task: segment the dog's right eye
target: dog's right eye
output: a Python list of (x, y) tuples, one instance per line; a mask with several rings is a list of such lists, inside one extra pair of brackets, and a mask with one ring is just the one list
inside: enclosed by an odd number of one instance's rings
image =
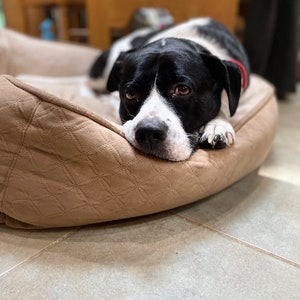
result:
[(138, 95), (134, 89), (130, 88), (129, 88), (125, 90), (123, 94), (126, 99), (126, 100), (131, 101), (137, 101)]

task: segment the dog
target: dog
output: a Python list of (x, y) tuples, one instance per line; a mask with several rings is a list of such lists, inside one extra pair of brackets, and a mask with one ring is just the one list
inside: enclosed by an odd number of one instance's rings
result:
[(133, 146), (145, 153), (164, 159), (172, 161), (182, 161), (188, 159), (197, 147), (220, 149), (231, 146), (235, 140), (235, 132), (229, 120), (236, 112), (241, 95), (247, 88), (249, 84), (250, 67), (247, 56), (243, 47), (236, 37), (223, 25), (209, 18), (196, 18), (169, 28), (159, 32), (148, 29), (142, 29), (120, 40), (98, 58), (91, 69), (90, 77), (94, 82), (93, 87), (101, 90), (105, 88), (110, 92), (119, 91), (120, 100), (119, 113), (123, 126), (123, 131), (126, 138)]

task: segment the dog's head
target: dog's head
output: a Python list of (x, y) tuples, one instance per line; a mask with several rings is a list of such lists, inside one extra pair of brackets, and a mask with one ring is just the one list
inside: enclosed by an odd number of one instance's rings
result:
[(146, 153), (169, 160), (178, 161), (187, 159), (196, 147), (199, 135), (199, 128), (218, 115), (221, 104), (221, 93), (224, 88), (228, 96), (230, 115), (234, 114), (238, 105), (241, 89), (241, 75), (239, 69), (235, 64), (221, 60), (211, 54), (201, 46), (191, 41), (173, 38), (168, 38), (153, 42), (139, 49), (121, 53), (110, 74), (107, 85), (109, 91), (119, 90), (121, 102), (119, 111), (121, 119), (124, 124), (123, 128), (126, 138), (132, 145)]

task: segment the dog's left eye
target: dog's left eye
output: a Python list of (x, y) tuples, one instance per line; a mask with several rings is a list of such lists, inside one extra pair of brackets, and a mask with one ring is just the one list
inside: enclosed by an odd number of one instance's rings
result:
[(124, 96), (126, 99), (127, 100), (132, 101), (137, 100), (138, 95), (137, 94), (134, 89), (130, 88), (126, 89), (124, 92)]
[(191, 93), (191, 89), (190, 87), (186, 85), (181, 84), (179, 85), (175, 88), (174, 94), (178, 96), (186, 96), (190, 94)]

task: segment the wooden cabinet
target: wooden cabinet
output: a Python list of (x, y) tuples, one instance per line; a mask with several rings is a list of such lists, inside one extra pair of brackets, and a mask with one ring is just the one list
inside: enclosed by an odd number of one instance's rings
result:
[(89, 43), (94, 46), (101, 48), (105, 48), (109, 46), (111, 42), (111, 38), (110, 31), (112, 27), (117, 28), (117, 27), (121, 28), (126, 26), (133, 12), (141, 7), (160, 7), (168, 9), (173, 16), (176, 22), (181, 22), (193, 17), (206, 16), (210, 16), (223, 23), (232, 30), (233, 30), (236, 24), (239, 0), (180, 0), (176, 1), (166, 0), (86, 0), (87, 18), (89, 37)]

